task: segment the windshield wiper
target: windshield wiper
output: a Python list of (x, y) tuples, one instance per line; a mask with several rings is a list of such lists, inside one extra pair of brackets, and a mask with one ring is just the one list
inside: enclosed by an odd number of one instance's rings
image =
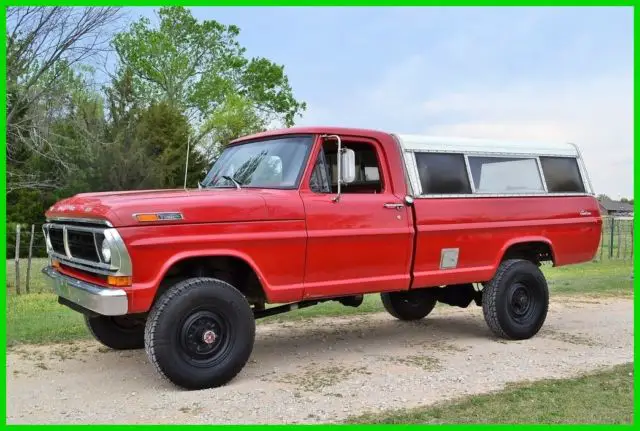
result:
[(220, 177), (231, 181), (235, 184), (235, 185), (238, 190), (242, 189), (241, 188), (241, 186), (233, 177), (224, 175)]

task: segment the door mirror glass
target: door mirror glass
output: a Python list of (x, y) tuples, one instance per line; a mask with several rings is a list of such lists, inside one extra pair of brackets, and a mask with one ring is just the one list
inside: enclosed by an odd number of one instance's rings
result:
[(356, 172), (355, 153), (353, 150), (346, 148), (342, 149), (340, 164), (341, 172), (340, 174), (342, 182), (347, 184), (351, 183), (355, 180), (356, 176)]

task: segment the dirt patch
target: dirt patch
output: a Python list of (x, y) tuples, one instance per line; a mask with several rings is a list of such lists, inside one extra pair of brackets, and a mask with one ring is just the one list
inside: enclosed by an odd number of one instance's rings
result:
[(329, 366), (313, 367), (309, 369), (303, 369), (296, 373), (289, 373), (277, 379), (276, 381), (293, 385), (304, 391), (313, 392), (319, 391), (332, 386), (349, 379), (352, 375), (359, 374), (370, 375), (371, 373), (364, 367), (355, 367), (343, 365), (331, 365)]

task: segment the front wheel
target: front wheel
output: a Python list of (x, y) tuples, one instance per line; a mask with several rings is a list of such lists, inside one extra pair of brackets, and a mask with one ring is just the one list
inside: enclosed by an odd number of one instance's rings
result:
[(492, 332), (499, 337), (506, 339), (519, 340), (531, 338), (540, 330), (546, 318), (549, 304), (549, 295), (547, 283), (541, 270), (533, 263), (527, 260), (511, 259), (501, 263), (493, 279), (484, 286), (482, 302), (484, 318)]
[(387, 292), (381, 294), (382, 303), (387, 312), (397, 319), (405, 321), (419, 320), (427, 316), (434, 308), (437, 302), (436, 291), (431, 288), (422, 288), (413, 290), (394, 292)]
[(255, 335), (255, 324), (253, 312), (244, 295), (228, 283), (213, 278), (191, 278), (177, 283), (161, 296), (153, 307), (148, 319), (145, 332), (145, 348), (149, 358), (159, 373), (178, 386), (188, 389), (203, 389), (221, 386), (232, 380), (244, 367), (252, 352)]

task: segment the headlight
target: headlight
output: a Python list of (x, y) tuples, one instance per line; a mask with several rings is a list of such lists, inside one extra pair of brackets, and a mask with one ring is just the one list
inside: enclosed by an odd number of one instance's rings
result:
[(102, 241), (101, 250), (102, 255), (104, 263), (109, 263), (111, 259), (111, 251), (106, 239)]

